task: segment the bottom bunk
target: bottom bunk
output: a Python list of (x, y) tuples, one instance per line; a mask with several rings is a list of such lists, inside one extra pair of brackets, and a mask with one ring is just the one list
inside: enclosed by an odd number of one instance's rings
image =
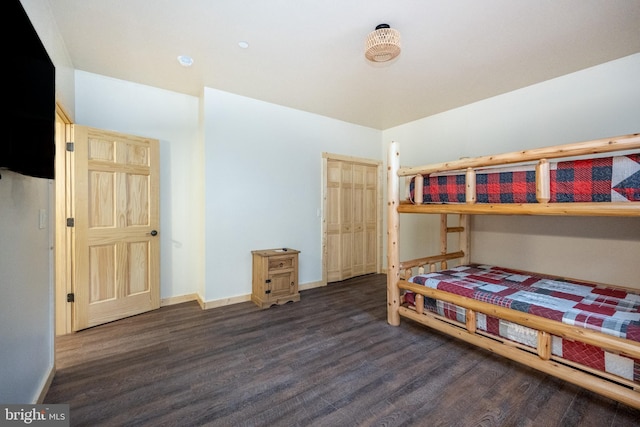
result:
[[(405, 270), (404, 279), (399, 279), (396, 284), (402, 293), (398, 314), (496, 353), (586, 388), (636, 408), (640, 408), (640, 292), (626, 289), (485, 265), (471, 264), (412, 276), (410, 268)], [(435, 262), (437, 257), (429, 260)]]

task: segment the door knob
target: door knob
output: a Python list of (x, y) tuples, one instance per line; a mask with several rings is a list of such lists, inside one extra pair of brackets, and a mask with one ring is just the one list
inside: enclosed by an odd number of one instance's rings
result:
[(151, 230), (150, 235), (152, 236), (156, 236), (158, 234), (157, 230)]

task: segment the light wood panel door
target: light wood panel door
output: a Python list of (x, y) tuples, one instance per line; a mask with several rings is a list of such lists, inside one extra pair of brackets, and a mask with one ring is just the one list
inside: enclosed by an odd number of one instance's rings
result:
[(378, 167), (369, 166), (364, 169), (364, 184), (363, 217), (364, 237), (363, 235), (364, 245), (363, 251), (364, 259), (364, 269), (365, 273), (378, 272), (379, 250), (379, 230), (378, 226), (380, 219), (378, 213), (379, 185), (379, 174)]
[(351, 277), (366, 274), (365, 263), (366, 241), (365, 236), (365, 224), (364, 220), (365, 214), (364, 209), (366, 170), (366, 166), (358, 164), (353, 164), (352, 173), (352, 205), (351, 209), (352, 225), (351, 227), (352, 243), (351, 274), (345, 277)]
[(365, 274), (377, 272), (378, 266), (378, 179), (378, 165), (329, 157), (326, 162), (325, 211), (325, 259), (327, 283), (337, 281)]
[(155, 140), (73, 125), (71, 131), (74, 142), (73, 161), (73, 177), (70, 181), (74, 216), (73, 220), (74, 298), (73, 310), (74, 330), (78, 330), (159, 308), (160, 302), (159, 257), (159, 142)]
[(353, 163), (342, 162), (341, 167), (340, 196), (341, 202), (339, 210), (340, 226), (340, 240), (341, 244), (340, 257), (340, 280), (353, 276), (354, 224), (353, 169)]
[(339, 280), (342, 275), (341, 262), (342, 258), (341, 227), (341, 206), (342, 204), (340, 184), (341, 185), (342, 162), (331, 160), (327, 160), (326, 165), (326, 181), (325, 198), (326, 198), (324, 215), (325, 223), (325, 261), (327, 277), (327, 281), (331, 282)]

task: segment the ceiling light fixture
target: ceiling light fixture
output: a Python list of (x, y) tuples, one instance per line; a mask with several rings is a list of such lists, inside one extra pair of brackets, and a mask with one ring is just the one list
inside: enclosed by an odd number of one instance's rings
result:
[(401, 45), (400, 34), (397, 30), (393, 29), (387, 24), (379, 24), (375, 29), (375, 30), (368, 35), (366, 40), (365, 55), (368, 60), (375, 62), (384, 62), (389, 61), (397, 57), (401, 51)]

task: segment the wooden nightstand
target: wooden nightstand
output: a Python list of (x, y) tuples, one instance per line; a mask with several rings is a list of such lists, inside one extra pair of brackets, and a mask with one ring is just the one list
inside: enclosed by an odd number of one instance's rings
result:
[(298, 257), (299, 251), (288, 248), (259, 250), (252, 251), (253, 259), (252, 301), (261, 308), (267, 308), (275, 304), (281, 305), (286, 303), (299, 301), (300, 297), (298, 289)]

